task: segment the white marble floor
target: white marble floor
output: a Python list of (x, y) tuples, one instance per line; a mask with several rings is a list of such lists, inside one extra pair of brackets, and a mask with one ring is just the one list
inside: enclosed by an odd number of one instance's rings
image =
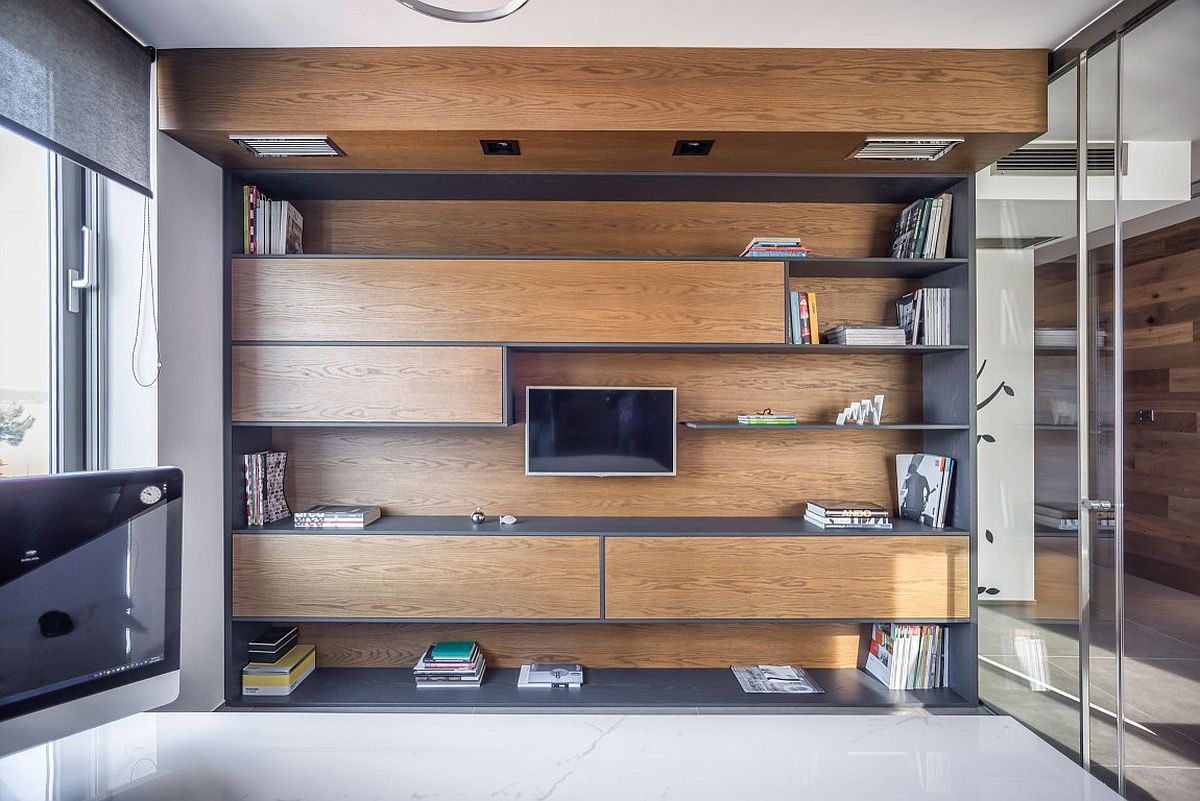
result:
[(374, 799), (569, 801), (573, 799), (671, 799), (739, 801), (794, 799), (841, 801), (886, 798), (890, 801), (1107, 801), (1118, 797), (1012, 718), (996, 716), (858, 715), (502, 715), (315, 713), (168, 713), (142, 716), (0, 761), (0, 800), (7, 801), (90, 798), (314, 801)]

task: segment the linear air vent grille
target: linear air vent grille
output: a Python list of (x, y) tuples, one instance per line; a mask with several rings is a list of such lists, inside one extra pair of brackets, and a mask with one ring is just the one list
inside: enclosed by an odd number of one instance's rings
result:
[[(1077, 149), (1074, 143), (1046, 143), (1027, 145), (1001, 158), (992, 168), (993, 175), (1028, 175), (1055, 176), (1074, 175), (1077, 167)], [(1116, 160), (1116, 148), (1113, 142), (1097, 142), (1088, 144), (1087, 157), (1089, 174), (1100, 175), (1114, 175)]]
[(943, 157), (955, 147), (963, 142), (963, 138), (906, 138), (868, 137), (863, 144), (851, 154), (849, 158), (875, 160), (916, 161), (935, 161)]
[(241, 145), (254, 155), (261, 158), (336, 157), (346, 155), (328, 137), (322, 134), (281, 135), (260, 135), (236, 134), (229, 136), (231, 140)]

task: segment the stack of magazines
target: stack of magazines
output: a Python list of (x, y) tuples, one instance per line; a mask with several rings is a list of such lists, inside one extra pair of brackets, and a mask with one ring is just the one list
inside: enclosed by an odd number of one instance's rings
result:
[(822, 334), (828, 344), (847, 345), (897, 345), (902, 346), (906, 344), (905, 331), (898, 326), (870, 325), (840, 325)]
[(806, 505), (805, 520), (823, 529), (871, 529), (888, 530), (892, 528), (889, 511), (883, 507), (871, 503), (839, 501), (809, 501)]
[(418, 687), (480, 687), (486, 668), (486, 661), (476, 641), (441, 641), (431, 645), (414, 667), (414, 678)]
[(809, 256), (809, 250), (803, 246), (799, 238), (755, 237), (746, 247), (740, 257), (781, 259), (802, 258)]
[(797, 420), (794, 415), (786, 414), (775, 414), (769, 413), (751, 414), (739, 414), (737, 417), (737, 422), (745, 425), (786, 425), (793, 426), (797, 424)]
[(907, 343), (913, 345), (923, 345), (944, 346), (950, 344), (950, 289), (946, 288), (930, 287), (917, 290), (902, 297), (896, 303), (897, 317), (900, 327), (904, 329)]
[(892, 690), (934, 689), (948, 686), (948, 627), (941, 625), (920, 625), (874, 624), (863, 670)]
[(341, 529), (361, 529), (381, 518), (381, 510), (379, 506), (318, 505), (297, 513), (293, 516), (293, 527), (300, 528)]

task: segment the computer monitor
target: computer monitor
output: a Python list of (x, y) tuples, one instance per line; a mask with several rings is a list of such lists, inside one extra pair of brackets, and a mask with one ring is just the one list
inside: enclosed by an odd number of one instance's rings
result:
[(0, 669), (0, 754), (10, 753), (169, 703), (178, 696), (181, 564), (182, 472), (174, 467), (0, 479)]

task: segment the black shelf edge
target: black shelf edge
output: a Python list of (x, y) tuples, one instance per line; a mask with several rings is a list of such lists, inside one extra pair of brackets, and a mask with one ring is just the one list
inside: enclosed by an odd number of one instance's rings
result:
[(942, 625), (970, 625), (970, 618), (895, 618), (891, 617), (799, 618), (549, 618), (441, 617), (355, 617), (286, 615), (281, 616), (248, 615), (242, 616), (235, 615), (230, 619), (236, 623), (286, 624), (322, 623), (405, 624), (452, 625), (468, 624), (483, 626), (497, 624), (543, 625), (627, 625), (666, 624), (670, 625), (765, 624), (821, 624), (867, 625), (875, 623)]
[(479, 688), (417, 688), (409, 668), (318, 668), (289, 696), (242, 696), (227, 702), (226, 709), (285, 710), (346, 708), (429, 709), (547, 709), (578, 710), (604, 708), (670, 709), (691, 708), (716, 709), (811, 708), (975, 707), (952, 689), (891, 691), (862, 671), (854, 668), (807, 670), (826, 692), (808, 695), (744, 693), (729, 668), (585, 668), (585, 685), (572, 689), (517, 688), (518, 669), (488, 669)]
[(827, 356), (850, 355), (922, 355), (938, 353), (970, 351), (968, 345), (931, 346), (927, 345), (798, 345), (779, 343), (574, 343), (471, 341), (442, 342), (438, 341), (329, 340), (325, 341), (301, 340), (235, 340), (230, 343), (232, 347), (268, 346), (275, 347), (344, 347), (348, 346), (369, 347), (505, 347), (512, 351), (597, 352), (685, 352), (778, 353)]
[(859, 432), (864, 431), (895, 430), (930, 430), (963, 431), (969, 430), (969, 424), (907, 423), (894, 423), (871, 425), (824, 423), (797, 423), (793, 425), (770, 424), (766, 425), (745, 424), (725, 421), (683, 421), (680, 425), (697, 430), (787, 431), (804, 430), (830, 430)]
[(487, 535), (626, 536), (887, 536), (892, 535), (969, 536), (969, 530), (952, 527), (938, 529), (911, 520), (892, 518), (893, 528), (889, 530), (854, 529), (822, 529), (798, 517), (572, 517), (539, 516), (520, 518), (516, 524), (504, 527), (493, 517), (483, 524), (473, 524), (466, 511), (459, 516), (407, 515), (386, 515), (363, 529), (294, 528), (290, 518), (262, 526), (243, 526), (232, 529), (234, 534), (275, 534), (366, 535), (399, 534), (468, 536)]
[(232, 420), (231, 425), (235, 427), (326, 428), (372, 428), (397, 429), (497, 428), (509, 428), (511, 423), (474, 423), (470, 422), (454, 423), (398, 422), (314, 421), (244, 421)]
[(918, 198), (941, 194), (971, 177), (969, 173), (909, 173), (898, 172), (810, 173), (680, 171), (676, 172), (624, 171), (421, 170), (315, 169), (265, 168), (227, 170), (233, 183), (254, 183), (270, 198), (292, 200), (483, 200), (698, 201), (862, 203), (909, 203)]

